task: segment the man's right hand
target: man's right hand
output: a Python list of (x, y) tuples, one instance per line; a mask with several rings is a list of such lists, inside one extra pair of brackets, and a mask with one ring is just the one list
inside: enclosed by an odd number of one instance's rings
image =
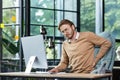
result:
[(59, 69), (55, 68), (52, 69), (47, 72), (50, 72), (52, 74), (60, 72), (59, 71)]

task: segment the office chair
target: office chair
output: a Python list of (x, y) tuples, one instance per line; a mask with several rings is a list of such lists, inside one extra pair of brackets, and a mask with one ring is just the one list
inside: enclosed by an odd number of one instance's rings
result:
[[(103, 37), (109, 40), (112, 44), (111, 46), (105, 55), (106, 56), (102, 56), (104, 57), (99, 61), (95, 67), (95, 70), (94, 70), (90, 73), (95, 74), (101, 74), (108, 73), (108, 72), (112, 73), (112, 71), (113, 67), (116, 54), (115, 49), (115, 39), (112, 35), (111, 33), (107, 32), (103, 32), (98, 35), (102, 37)], [(99, 48), (97, 45), (95, 48), (95, 56), (96, 56), (99, 50)], [(102, 78), (104, 79), (99, 79), (102, 80), (107, 80), (107, 78)]]

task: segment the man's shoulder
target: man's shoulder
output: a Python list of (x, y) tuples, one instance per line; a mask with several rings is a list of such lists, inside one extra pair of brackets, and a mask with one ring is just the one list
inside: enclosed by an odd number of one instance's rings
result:
[(94, 34), (93, 32), (88, 31), (86, 32), (80, 32), (80, 36), (88, 36)]
[(80, 32), (80, 34), (94, 34), (94, 32), (87, 31), (85, 32)]

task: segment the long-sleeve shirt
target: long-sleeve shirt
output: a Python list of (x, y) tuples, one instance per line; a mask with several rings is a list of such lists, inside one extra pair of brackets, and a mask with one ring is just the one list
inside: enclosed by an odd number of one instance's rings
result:
[[(71, 43), (67, 42), (69, 41), (64, 41), (62, 47), (62, 53), (61, 60), (57, 67), (56, 68), (60, 69), (58, 70), (63, 70), (69, 66), (71, 66), (72, 67), (71, 72), (76, 73), (87, 73), (91, 72), (94, 68), (93, 64), (95, 63), (96, 65), (97, 63), (105, 54), (111, 45), (110, 41), (93, 33), (91, 32), (80, 32), (79, 38)], [(94, 50), (96, 45), (101, 47), (100, 48), (100, 49), (97, 55), (96, 56), (95, 58), (94, 55)]]

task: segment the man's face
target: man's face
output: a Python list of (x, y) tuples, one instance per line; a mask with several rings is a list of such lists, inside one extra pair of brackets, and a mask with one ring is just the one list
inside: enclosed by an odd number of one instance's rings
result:
[(69, 24), (65, 24), (61, 26), (60, 29), (60, 30), (66, 38), (71, 39), (73, 37), (75, 29), (73, 25), (71, 27)]

